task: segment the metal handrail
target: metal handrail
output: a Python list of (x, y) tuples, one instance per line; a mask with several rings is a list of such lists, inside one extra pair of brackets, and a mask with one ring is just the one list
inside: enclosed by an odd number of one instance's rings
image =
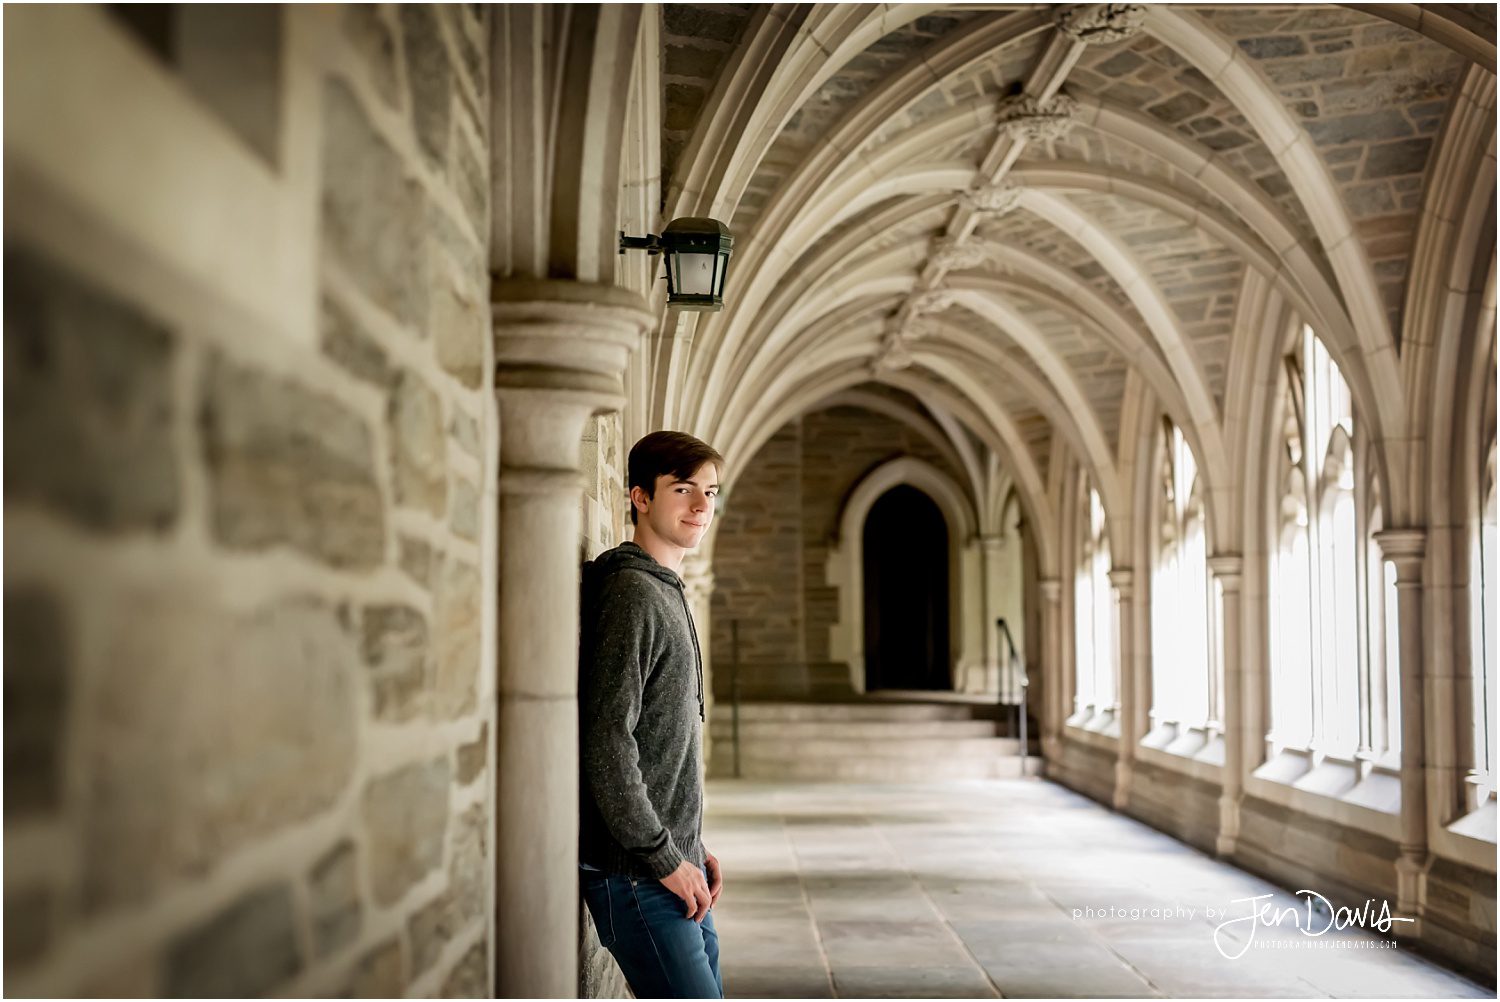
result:
[(1012, 690), (1018, 673), (1020, 699), (1017, 705), (1019, 741), (1020, 773), (1023, 778), (1027, 775), (1029, 751), (1028, 742), (1027, 699), (1028, 680), (1024, 668), (1019, 665), (1019, 653), (1005, 618), (1001, 617), (996, 620), (997, 629), (1009, 653), (1005, 663), (1009, 678), (1001, 678), (1000, 693), (1000, 701), (1003, 706), (1007, 694)]
[(740, 701), (739, 686), (739, 620), (730, 620), (731, 638), (731, 655), (730, 670), (732, 725), (732, 757), (734, 778), (741, 778), (739, 718)]

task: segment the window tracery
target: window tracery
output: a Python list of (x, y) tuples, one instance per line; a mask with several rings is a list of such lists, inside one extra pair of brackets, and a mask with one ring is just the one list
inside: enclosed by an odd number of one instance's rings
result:
[(1207, 561), (1205, 514), (1196, 460), (1180, 429), (1165, 419), (1157, 435), (1156, 450), (1160, 459), (1154, 502), (1155, 553), (1151, 597), (1152, 631), (1152, 728), (1172, 724), (1180, 728), (1218, 728), (1222, 717), (1213, 653), (1213, 634)]
[(1381, 495), (1365, 433), (1356, 416), (1350, 391), (1337, 364), (1311, 328), (1305, 326), (1286, 364), (1282, 401), (1282, 440), (1279, 452), (1280, 503), (1270, 570), (1271, 672), (1270, 728), (1266, 738), (1272, 755), (1285, 748), (1305, 750), (1318, 760), (1324, 757), (1399, 767), (1400, 727), (1395, 610), (1395, 569), (1383, 559), (1374, 537), (1383, 525)]
[(1109, 573), (1112, 565), (1105, 513), (1097, 491), (1085, 482), (1081, 500), (1080, 523), (1082, 528), (1077, 571), (1075, 575), (1075, 712), (1083, 717), (1118, 709), (1117, 666), (1114, 609)]

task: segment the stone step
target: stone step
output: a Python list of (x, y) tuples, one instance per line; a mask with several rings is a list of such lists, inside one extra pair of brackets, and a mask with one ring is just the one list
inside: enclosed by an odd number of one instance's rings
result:
[[(739, 692), (740, 702), (809, 701), (847, 701), (855, 695), (846, 681), (839, 682), (800, 684), (774, 684), (742, 686)], [(730, 691), (716, 688), (714, 692), (715, 702), (727, 705), (733, 700)]]
[[(1020, 758), (1014, 756), (983, 758), (914, 759), (897, 756), (808, 757), (797, 755), (747, 755), (742, 752), (740, 763), (740, 778), (767, 781), (915, 782), (936, 780), (1017, 778), (1022, 775)], [(733, 760), (731, 754), (720, 755), (716, 752), (711, 762), (709, 773), (712, 778), (727, 778), (733, 776)], [(1027, 761), (1026, 776), (1039, 776), (1042, 771), (1042, 759), (1032, 755)]]
[[(738, 723), (742, 741), (793, 741), (821, 738), (854, 739), (871, 738), (894, 741), (918, 738), (949, 739), (995, 737), (1000, 736), (997, 720), (886, 720), (880, 721), (858, 720), (783, 720), (749, 719), (743, 716)], [(728, 740), (733, 732), (732, 718), (727, 713), (722, 717), (714, 715), (712, 733), (715, 741)]]
[[(741, 699), (795, 700), (813, 698), (849, 698), (854, 696), (847, 666), (840, 664), (812, 664), (808, 665), (759, 665), (740, 669), (737, 688)], [(732, 698), (733, 687), (727, 668), (715, 665), (713, 688), (715, 699), (727, 701)]]
[[(1018, 739), (997, 737), (911, 738), (849, 738), (811, 737), (792, 740), (779, 739), (747, 741), (742, 733), (741, 754), (790, 754), (810, 758), (883, 757), (931, 760), (953, 758), (985, 759), (1016, 754), (1019, 748)], [(713, 755), (730, 754), (733, 739), (727, 735), (716, 735), (713, 744)]]
[[(741, 703), (739, 714), (742, 723), (748, 720), (813, 721), (943, 721), (972, 720), (985, 715), (979, 712), (990, 708), (950, 703), (814, 702), (755, 701)], [(716, 701), (713, 712), (713, 725), (728, 724), (732, 708), (725, 701)]]

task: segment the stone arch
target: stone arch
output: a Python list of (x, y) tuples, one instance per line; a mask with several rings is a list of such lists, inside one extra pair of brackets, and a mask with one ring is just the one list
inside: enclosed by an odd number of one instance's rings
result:
[(1448, 460), (1426, 444), (1427, 435), (1446, 426), (1453, 403), (1453, 353), (1466, 338), (1470, 316), (1482, 297), (1484, 254), (1493, 253), (1496, 142), (1495, 129), (1496, 77), (1470, 67), (1434, 154), (1430, 180), (1412, 254), (1413, 266), (1403, 316), (1402, 364), (1413, 438), (1419, 443), (1412, 451), (1412, 484), (1426, 486), (1426, 492), (1417, 489), (1412, 500), (1414, 522), (1436, 516), (1442, 501), (1445, 482), (1430, 479)]
[(830, 657), (848, 663), (850, 682), (856, 692), (865, 693), (863, 577), (863, 526), (876, 500), (897, 484), (914, 487), (931, 498), (942, 512), (949, 531), (950, 631), (950, 670), (957, 690), (980, 657), (981, 626), (969, 612), (978, 609), (979, 563), (976, 539), (978, 525), (974, 505), (960, 485), (944, 472), (916, 457), (903, 456), (889, 461), (866, 474), (848, 495), (840, 512), (838, 534), (825, 565), (826, 582), (839, 590), (839, 620), (830, 627)]
[[(1004, 453), (1024, 482), (1029, 484), (1035, 476), (1034, 467), (1010, 416), (988, 392), (987, 387), (1003, 375), (992, 364), (973, 361), (983, 357), (983, 344), (974, 334), (943, 323), (939, 336), (922, 341), (913, 352), (915, 367), (926, 368), (954, 385), (983, 410), (987, 422), (1005, 443)], [(817, 337), (818, 347), (800, 356), (813, 371), (822, 365), (856, 364), (868, 375), (867, 360), (871, 350), (869, 331), (851, 327), (841, 331), (829, 326)], [(1015, 383), (1064, 435), (1075, 441), (1083, 441), (1075, 423), (1080, 416), (1067, 409), (1047, 384), (1023, 369), (1006, 370), (1003, 377)], [(784, 370), (760, 389), (742, 418), (728, 422), (725, 427), (750, 428), (780, 425), (764, 417), (784, 398), (788, 384), (796, 383), (801, 377), (796, 371)], [(1090, 467), (1110, 484), (1114, 484), (1112, 457), (1106, 454), (1090, 455)], [(1032, 515), (1038, 527), (1046, 523), (1035, 508)], [(1039, 478), (1032, 497), (1042, 497)], [(1117, 492), (1110, 493), (1111, 504), (1118, 499)], [(987, 378), (975, 380), (976, 370)], [(783, 421), (791, 416), (792, 411), (781, 415)], [(1082, 419), (1092, 420), (1091, 410)]]
[[(1030, 325), (992, 293), (964, 289), (959, 300), (981, 320), (1008, 334), (1036, 363), (1047, 379), (1039, 383), (1023, 369), (1007, 370), (1006, 377), (1021, 387), (1061, 433), (1069, 436), (1087, 459), (1109, 507), (1122, 507), (1113, 459), (1091, 407), (1086, 403), (1070, 369), (1058, 360), (1043, 337), (1031, 331)], [(790, 322), (776, 326), (792, 340), (777, 347), (795, 352), (799, 343), (822, 352), (843, 341), (841, 327), (862, 338), (869, 336), (846, 326), (868, 315), (880, 303), (872, 296), (887, 284), (903, 290), (910, 281), (890, 274), (890, 267), (876, 260), (868, 270), (886, 276), (861, 287), (842, 282), (821, 289), (817, 301), (826, 312), (798, 334)], [(736, 380), (742, 388), (722, 407), (725, 427), (743, 427), (753, 410), (740, 413), (739, 407), (754, 407), (776, 397), (775, 384), (792, 376), (784, 370), (777, 377), (772, 369), (765, 374), (769, 382), (745, 379)], [(944, 319), (937, 324), (941, 336), (918, 343), (923, 350), (949, 344), (968, 350), (974, 359), (988, 357), (984, 340)], [(901, 253), (901, 246), (876, 256)], [(872, 294), (868, 301), (860, 299), (861, 292)], [(854, 353), (868, 355), (868, 347)]]
[(1253, 64), (1231, 41), (1209, 27), (1193, 12), (1157, 7), (1148, 8), (1146, 30), (1205, 75), (1236, 105), (1272, 153), (1302, 203), (1327, 254), (1352, 323), (1349, 328), (1320, 330), (1365, 416), (1382, 470), (1386, 497), (1391, 498), (1395, 524), (1404, 524), (1408, 509), (1404, 460), (1407, 449), (1407, 423), (1393, 337), (1375, 279), (1373, 269), (1346, 207), (1311, 142)]
[(935, 418), (930, 419), (906, 404), (868, 391), (848, 388), (821, 401), (821, 406), (850, 406), (862, 408), (891, 418), (905, 425), (923, 437), (957, 470), (962, 470), (968, 476), (970, 489), (974, 496), (978, 496), (981, 480), (972, 455), (966, 447), (958, 427), (943, 427), (942, 423), (947, 414), (938, 406), (930, 405)]
[[(1482, 429), (1494, 427), (1496, 402), (1496, 257), (1492, 246), (1481, 255), (1460, 254), (1452, 275), (1452, 293), (1430, 362), (1432, 385), (1424, 394), (1430, 409), (1423, 418), (1426, 428), (1425, 517), (1427, 544), (1426, 588), (1433, 631), (1440, 639), (1435, 655), (1449, 661), (1455, 676), (1472, 679), (1473, 665), (1469, 637), (1472, 580), (1468, 554), (1477, 521), (1482, 465), (1493, 440), (1487, 440)], [(1427, 735), (1444, 761), (1458, 763), (1469, 759), (1462, 740), (1469, 734), (1474, 694), (1472, 686), (1458, 686), (1452, 696), (1439, 696), (1430, 718), (1441, 723)], [(1458, 770), (1446, 770), (1428, 792), (1439, 824), (1432, 833), (1436, 839), (1447, 839), (1446, 824), (1463, 813), (1462, 778)], [(1486, 233), (1494, 228), (1493, 200), (1486, 216)], [(1437, 441), (1447, 441), (1448, 448), (1431, 447)], [(1465, 295), (1455, 291), (1466, 287), (1473, 290)]]

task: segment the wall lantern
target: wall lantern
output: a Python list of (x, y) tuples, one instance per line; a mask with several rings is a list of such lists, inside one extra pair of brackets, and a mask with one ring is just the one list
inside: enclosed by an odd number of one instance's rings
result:
[(671, 221), (660, 236), (630, 237), (620, 232), (620, 254), (629, 249), (645, 249), (650, 255), (665, 254), (667, 267), (668, 305), (691, 311), (720, 311), (723, 307), (723, 292), (733, 238), (726, 226), (717, 220), (705, 217), (682, 217)]

